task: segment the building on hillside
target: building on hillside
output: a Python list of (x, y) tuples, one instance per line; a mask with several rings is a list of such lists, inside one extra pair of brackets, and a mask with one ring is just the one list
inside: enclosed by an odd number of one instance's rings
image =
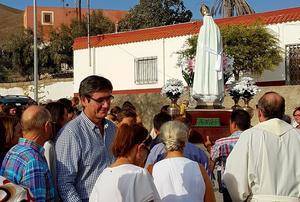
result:
[[(198, 33), (202, 22), (192, 22), (179, 24), (119, 33), (107, 34), (95, 36), (90, 38), (91, 44), (90, 49), (87, 48), (87, 37), (77, 38), (73, 44), (74, 54), (74, 92), (77, 93), (79, 85), (82, 79), (89, 75), (94, 74), (102, 75), (110, 79), (113, 84), (115, 93), (133, 93), (158, 92), (168, 78), (177, 78), (183, 80), (181, 73), (181, 69), (177, 66), (178, 56), (177, 52), (182, 49), (186, 41), (189, 37)], [(280, 47), (285, 51), (285, 60), (273, 71), (265, 71), (257, 80), (259, 85), (273, 85), (300, 84), (300, 58), (299, 54), (300, 48), (300, 7), (248, 15), (214, 20), (218, 25), (243, 24), (253, 23), (259, 20), (266, 24), (270, 31), (279, 38)]]
[[(58, 28), (63, 24), (70, 25), (72, 21), (77, 18), (77, 8), (61, 7), (37, 7), (37, 22), (39, 31), (42, 35), (44, 40), (49, 40), (49, 35), (52, 29)], [(118, 22), (128, 13), (128, 11), (120, 10), (116, 10), (98, 9), (103, 12), (103, 15), (111, 20), (117, 26)], [(25, 28), (33, 29), (33, 6), (27, 6), (24, 12), (24, 18), (23, 22)], [(85, 16), (88, 11), (89, 10), (83, 7), (80, 15)], [(91, 12), (95, 10), (97, 9), (91, 9)]]

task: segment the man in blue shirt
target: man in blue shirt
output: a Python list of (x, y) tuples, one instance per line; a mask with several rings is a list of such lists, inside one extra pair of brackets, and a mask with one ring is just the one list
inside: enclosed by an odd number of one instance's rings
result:
[(9, 150), (2, 164), (0, 175), (6, 178), (16, 184), (29, 188), (35, 201), (54, 201), (55, 190), (51, 175), (45, 158), (43, 146), (46, 141), (50, 139), (52, 134), (51, 115), (45, 108), (38, 106), (32, 106), (24, 111), (21, 121), (23, 129), (23, 138), (19, 138), (19, 143)]
[(109, 110), (111, 101), (113, 97), (111, 94), (113, 88), (111, 82), (107, 79), (103, 77), (93, 75), (86, 78), (80, 83), (79, 92), (81, 103), (83, 107), (83, 112), (64, 127), (59, 134), (55, 145), (56, 149), (57, 163), (57, 168), (58, 188), (62, 201), (70, 201), (74, 202), (79, 201), (89, 201), (89, 196), (98, 177), (104, 169), (112, 163), (114, 158), (110, 150), (111, 144), (114, 138), (115, 130), (115, 124), (105, 118)]

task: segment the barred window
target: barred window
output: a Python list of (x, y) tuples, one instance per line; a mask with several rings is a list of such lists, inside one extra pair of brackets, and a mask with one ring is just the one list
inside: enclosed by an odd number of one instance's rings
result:
[(54, 13), (51, 11), (42, 11), (42, 25), (53, 25), (54, 21), (54, 15), (53, 17)]
[(145, 57), (143, 58), (139, 58), (135, 59), (135, 84), (153, 84), (158, 82), (157, 57)]

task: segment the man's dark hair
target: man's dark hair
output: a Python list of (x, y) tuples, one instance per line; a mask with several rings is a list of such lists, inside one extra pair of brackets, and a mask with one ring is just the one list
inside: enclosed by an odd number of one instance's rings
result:
[(168, 114), (163, 112), (159, 112), (161, 113), (156, 114), (153, 119), (153, 124), (155, 129), (159, 131), (161, 126), (165, 123), (169, 121), (171, 121), (172, 117)]
[(285, 99), (277, 93), (275, 92), (267, 92), (259, 99), (257, 107), (260, 109), (266, 119), (270, 119), (275, 118), (282, 119), (282, 118), (285, 113)]
[(300, 107), (296, 107), (293, 112), (293, 117), (297, 111), (300, 111)]
[(235, 122), (238, 128), (243, 131), (249, 129), (251, 124), (251, 119), (249, 113), (247, 111), (240, 109), (236, 109), (238, 110), (234, 110), (231, 114), (231, 122)]
[(85, 79), (81, 81), (79, 89), (79, 96), (82, 97), (90, 97), (91, 95), (92, 94), (99, 91), (112, 91), (113, 89), (113, 87), (110, 81), (107, 79), (103, 77), (95, 75), (92, 75), (85, 78)]

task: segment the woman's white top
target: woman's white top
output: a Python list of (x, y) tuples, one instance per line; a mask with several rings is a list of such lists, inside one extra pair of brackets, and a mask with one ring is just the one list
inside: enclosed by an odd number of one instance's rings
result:
[(90, 196), (89, 201), (93, 202), (96, 201), (105, 201), (113, 202), (117, 201), (122, 202), (139, 202), (156, 201), (160, 201), (160, 199), (154, 184), (153, 179), (146, 169), (130, 164), (124, 164), (119, 166), (111, 168), (109, 167), (103, 170), (103, 171), (97, 180)]
[(205, 183), (200, 170), (198, 163), (183, 157), (176, 157), (174, 158), (167, 158), (158, 162), (154, 165), (152, 173), (157, 190), (162, 201), (167, 201), (174, 202), (178, 201), (183, 202), (203, 201), (205, 192)]

